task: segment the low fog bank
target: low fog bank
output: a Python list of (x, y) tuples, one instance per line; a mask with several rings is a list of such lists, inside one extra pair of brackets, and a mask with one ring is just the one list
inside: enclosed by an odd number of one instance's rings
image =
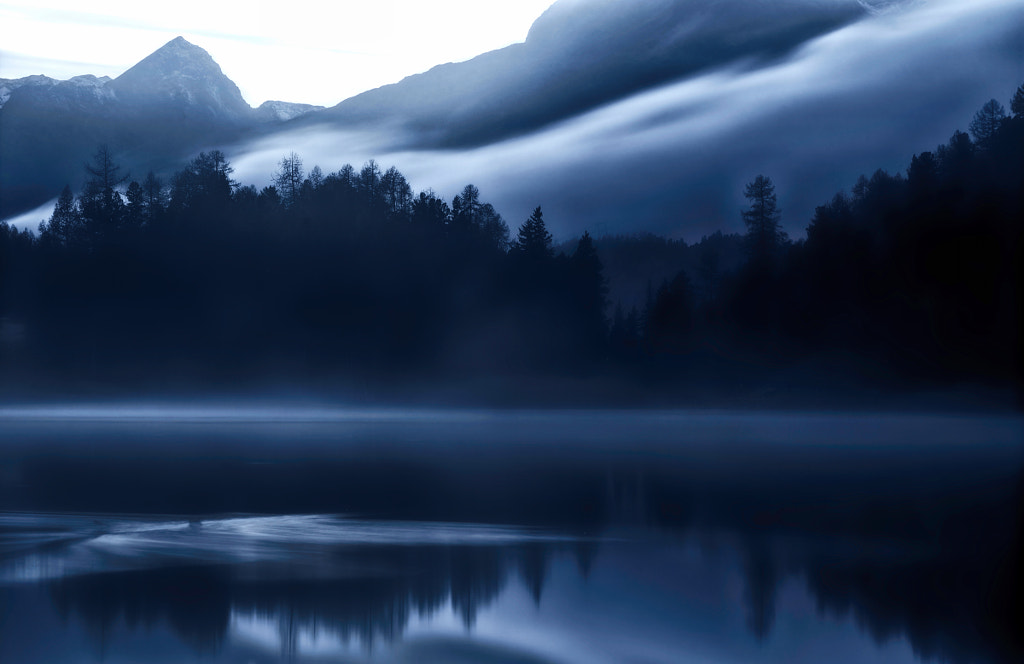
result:
[(320, 377), (298, 374), (239, 381), (199, 380), (162, 376), (152, 381), (137, 381), (129, 385), (69, 380), (49, 381), (35, 374), (20, 381), (0, 381), (0, 423), (23, 417), (61, 421), (100, 418), (140, 421), (150, 418), (163, 419), (231, 420), (235, 418), (272, 421), (357, 421), (363, 418), (406, 421), (478, 419), (496, 413), (548, 412), (555, 413), (669, 413), (676, 417), (713, 412), (730, 413), (835, 414), (950, 415), (954, 417), (1016, 417), (1024, 412), (1024, 394), (1017, 388), (981, 383), (954, 384), (904, 380), (891, 376), (864, 376), (825, 362), (821, 372), (723, 370), (717, 381), (701, 376), (689, 380), (627, 380), (623, 376), (599, 375), (588, 377), (558, 374), (528, 376), (484, 375), (459, 380), (451, 378), (422, 378), (399, 381), (388, 377)]
[(309, 167), (318, 163), (327, 173), (350, 161), (357, 166), (372, 158), (385, 165), (396, 164), (416, 188), (432, 188), (448, 199), (472, 181), (506, 218), (516, 222), (541, 203), (557, 237), (569, 237), (588, 229), (596, 235), (644, 230), (695, 240), (715, 230), (740, 231), (743, 185), (759, 172), (769, 175), (778, 184), (785, 228), (799, 238), (816, 207), (851, 182), (881, 166), (894, 173), (905, 169), (912, 155), (946, 141), (952, 127), (966, 127), (974, 112), (991, 97), (1008, 98), (1022, 79), (1024, 4), (994, 0), (967, 4), (935, 0), (876, 15), (809, 42), (790, 56), (763, 67), (744, 62), (636, 95), (528, 135), (472, 149), (416, 149), (417, 136), (398, 127), (344, 128), (322, 125), (264, 139), (229, 150), (239, 181), (267, 184), (282, 155), (295, 150)]
[(25, 229), (36, 232), (41, 222), (48, 220), (52, 215), (57, 199), (53, 199), (40, 206), (29, 211), (4, 220), (11, 226), (21, 230)]
[[(894, 412), (879, 410), (858, 412), (689, 408), (667, 409), (504, 409), (461, 407), (405, 407), (309, 398), (229, 398), (93, 400), (0, 405), (0, 427), (33, 433), (12, 437), (4, 448), (12, 449), (46, 425), (79, 427), (69, 438), (113, 427), (126, 432), (151, 423), (199, 432), (206, 425), (268, 426), (266, 439), (277, 438), (280, 432), (294, 430), (285, 447), (306, 443), (372, 441), (380, 431), (395, 445), (430, 443), (439, 445), (493, 443), (520, 445), (583, 444), (598, 449), (628, 441), (635, 452), (674, 444), (697, 445), (860, 446), (912, 450), (921, 446), (990, 447), (1012, 454), (1024, 455), (1024, 415), (1017, 413)], [(242, 434), (239, 445), (248, 445), (252, 436)], [(348, 430), (351, 436), (320, 436)], [(160, 429), (148, 429), (146, 435), (160, 435)], [(237, 431), (224, 437), (236, 438)]]

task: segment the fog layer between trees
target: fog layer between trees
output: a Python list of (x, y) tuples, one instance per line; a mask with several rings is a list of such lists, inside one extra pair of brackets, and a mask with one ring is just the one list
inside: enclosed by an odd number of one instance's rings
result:
[(968, 133), (957, 131), (945, 145), (913, 157), (905, 174), (877, 171), (817, 208), (803, 240), (793, 242), (782, 230), (775, 186), (767, 173), (746, 185), (745, 235), (712, 234), (693, 244), (647, 236), (593, 238), (588, 234), (556, 249), (542, 207), (511, 226), (472, 184), (448, 202), (428, 190), (415, 195), (401, 172), (373, 162), (326, 173), (293, 153), (281, 159), (272, 185), (260, 190), (233, 181), (231, 166), (219, 151), (201, 153), (165, 184), (153, 175), (130, 180), (101, 146), (87, 168), (88, 185), (76, 195), (67, 187), (38, 234), (0, 226), (0, 313), (3, 375), (10, 389), (159, 389), (168, 385), (247, 386), (283, 381), (311, 385), (440, 385), (479, 381), (506, 385), (603, 384), (611, 394), (692, 394), (697, 391), (821, 385), (911, 389), (968, 383), (1006, 388), (1019, 385), (1021, 224), (1024, 213), (1024, 87), (1013, 98), (1009, 115), (995, 99), (977, 113)]

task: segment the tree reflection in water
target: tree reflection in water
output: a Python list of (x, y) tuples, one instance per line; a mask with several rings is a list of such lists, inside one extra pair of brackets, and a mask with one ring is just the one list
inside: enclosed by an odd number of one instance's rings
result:
[[(26, 627), (18, 615), (24, 585), (44, 588), (60, 615), (85, 625), (94, 650), (106, 653), (113, 633), (143, 633), (163, 625), (198, 656), (224, 654), (241, 619), (274, 624), (274, 641), (285, 657), (299, 654), (311, 635), (329, 635), (365, 653), (408, 641), (410, 627), (448, 618), (464, 634), (475, 635), (514, 596), (538, 629), (577, 629), (600, 643), (656, 625), (679, 625), (701, 613), (703, 602), (681, 591), (680, 578), (715, 578), (716, 565), (742, 580), (730, 613), (739, 616), (739, 630), (724, 623), (707, 626), (708, 638), (727, 643), (745, 638), (770, 650), (788, 618), (787, 589), (798, 583), (815, 603), (820, 618), (847, 618), (875, 642), (905, 640), (924, 661), (1011, 662), (1024, 661), (1024, 631), (1020, 627), (1024, 479), (1018, 420), (975, 425), (959, 419), (890, 418), (883, 428), (879, 418), (839, 418), (845, 426), (863, 426), (827, 445), (836, 417), (636, 416), (537, 416), (459, 424), (399, 423), (385, 437), (377, 427), (364, 443), (355, 432), (339, 446), (337, 425), (263, 429), (161, 424), (160, 433), (132, 425), (97, 425), (74, 438), (62, 427), (22, 436), (22, 447), (0, 448), (0, 465), (15, 469), (20, 482), (4, 487), (6, 504), (51, 512), (0, 522), (0, 607), (11, 607), (0, 625), (0, 659), (26, 641), (64, 638), (58, 627)], [(174, 505), (194, 516), (181, 518), (168, 535), (122, 535), (121, 548), (102, 548), (107, 517), (59, 517), (57, 511), (176, 513)], [(371, 521), (330, 517), (268, 517), (266, 542), (255, 545), (246, 519), (208, 520), (214, 512), (366, 514)], [(676, 553), (698, 542), (714, 543), (696, 558)], [(629, 616), (617, 614), (618, 592), (636, 604)], [(586, 592), (576, 597), (565, 591), (569, 573)], [(486, 428), (500, 438), (484, 446), (475, 437)], [(629, 592), (607, 586), (610, 577), (631, 585)], [(316, 539), (334, 530), (344, 535), (334, 542)], [(31, 568), (40, 573), (31, 579), (11, 572)], [(694, 441), (679, 443), (680, 430)]]

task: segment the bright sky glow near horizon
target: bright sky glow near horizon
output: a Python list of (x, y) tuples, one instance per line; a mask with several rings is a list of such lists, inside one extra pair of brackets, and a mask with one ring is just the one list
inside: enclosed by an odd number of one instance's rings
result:
[(171, 5), (112, 0), (96, 0), (84, 5), (73, 0), (0, 1), (0, 78), (17, 78), (38, 73), (60, 79), (85, 74), (115, 77), (178, 35), (208, 51), (227, 76), (237, 84), (247, 102), (254, 107), (269, 99), (331, 106), (351, 96), (447, 62), (456, 62), (524, 40), (531, 25), (555, 0), (374, 0), (370, 2), (351, 0), (296, 0), (287, 3), (179, 0)]

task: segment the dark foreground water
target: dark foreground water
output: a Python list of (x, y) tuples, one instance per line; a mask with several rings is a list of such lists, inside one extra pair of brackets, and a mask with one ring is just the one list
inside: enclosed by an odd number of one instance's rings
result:
[(0, 409), (0, 662), (476, 662), (485, 663), (1024, 662), (1022, 509), (1024, 505), (1024, 420), (1017, 417), (791, 414), (716, 412), (580, 412), (516, 413), (317, 409), (110, 408)]

